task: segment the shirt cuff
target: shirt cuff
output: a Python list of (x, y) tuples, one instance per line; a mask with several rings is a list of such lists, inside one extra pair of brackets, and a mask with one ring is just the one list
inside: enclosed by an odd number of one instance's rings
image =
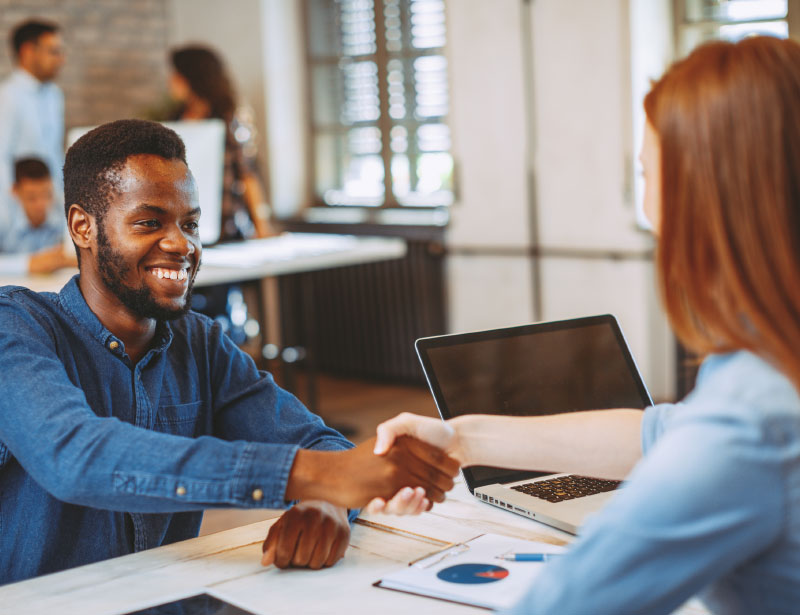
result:
[(235, 498), (245, 507), (284, 509), (291, 503), (285, 500), (285, 494), (291, 469), (296, 455), (300, 447), (296, 445), (282, 445), (251, 443), (246, 444), (235, 471)]

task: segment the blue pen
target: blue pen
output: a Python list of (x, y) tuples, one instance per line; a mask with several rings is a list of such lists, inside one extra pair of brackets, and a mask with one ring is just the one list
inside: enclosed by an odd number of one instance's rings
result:
[(509, 561), (532, 562), (545, 562), (553, 557), (557, 557), (561, 554), (551, 553), (511, 553), (498, 556), (498, 558)]

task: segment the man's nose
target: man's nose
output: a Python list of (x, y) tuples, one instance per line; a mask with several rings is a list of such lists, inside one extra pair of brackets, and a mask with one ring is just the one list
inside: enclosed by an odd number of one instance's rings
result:
[(186, 233), (177, 225), (170, 225), (160, 243), (161, 249), (168, 252), (178, 253), (184, 256), (188, 256), (196, 251), (196, 246), (193, 238)]

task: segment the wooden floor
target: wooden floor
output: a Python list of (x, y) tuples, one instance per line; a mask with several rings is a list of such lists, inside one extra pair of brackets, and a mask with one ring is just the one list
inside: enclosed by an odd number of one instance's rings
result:
[[(438, 416), (434, 402), (427, 388), (374, 382), (320, 375), (318, 381), (319, 413), (328, 424), (346, 431), (347, 437), (357, 444), (373, 436), (379, 423), (404, 411), (408, 411), (429, 416)], [(276, 516), (282, 511), (209, 510), (205, 514), (200, 534), (203, 535), (255, 522)], [(298, 397), (305, 402), (305, 382), (298, 378)]]

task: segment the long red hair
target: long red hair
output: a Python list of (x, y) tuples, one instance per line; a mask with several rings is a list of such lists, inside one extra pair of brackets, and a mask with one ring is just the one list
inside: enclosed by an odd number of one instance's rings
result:
[(776, 364), (800, 388), (800, 45), (792, 41), (756, 36), (737, 43), (717, 42), (706, 44), (672, 66), (652, 88), (645, 100), (646, 116), (658, 135), (661, 152), (661, 227), (657, 261), (663, 301), (674, 331), (685, 345), (700, 354), (747, 349)]

